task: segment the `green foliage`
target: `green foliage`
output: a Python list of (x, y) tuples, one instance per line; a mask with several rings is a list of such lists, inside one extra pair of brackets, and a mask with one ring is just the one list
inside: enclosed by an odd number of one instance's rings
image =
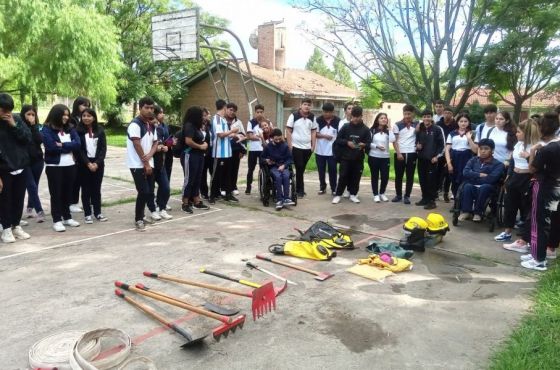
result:
[(332, 79), (334, 78), (334, 74), (325, 63), (323, 54), (319, 48), (315, 47), (314, 51), (307, 63), (305, 69), (312, 71), (322, 76)]
[(344, 56), (340, 50), (339, 50), (337, 54), (333, 63), (333, 77), (335, 81), (341, 84), (350, 88), (357, 88), (351, 76), (350, 71), (346, 65)]
[(360, 83), (360, 90), (362, 94), (361, 102), (363, 107), (372, 109), (379, 108), (383, 101), (383, 97), (382, 93), (384, 85), (375, 75), (366, 80), (362, 80)]
[(484, 108), (478, 101), (475, 101), (471, 104), (467, 105), (466, 109), (468, 110), (470, 119), (471, 119), (471, 123), (476, 125), (485, 121), (485, 117), (483, 112)]

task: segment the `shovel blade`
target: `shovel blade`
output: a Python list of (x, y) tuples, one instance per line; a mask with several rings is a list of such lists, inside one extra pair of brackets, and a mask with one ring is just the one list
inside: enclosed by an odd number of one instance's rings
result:
[(315, 279), (319, 281), (323, 281), (330, 278), (334, 276), (334, 274), (330, 273), (322, 272), (315, 276)]
[(269, 282), (256, 289), (252, 291), (252, 310), (254, 322), (258, 317), (264, 316), (265, 313), (270, 312), (274, 309), (276, 309), (276, 293), (273, 286), (273, 282)]
[(227, 316), (231, 316), (235, 315), (239, 313), (239, 309), (229, 309), (225, 307), (214, 304), (210, 302), (205, 302), (202, 306), (209, 311), (222, 315)]

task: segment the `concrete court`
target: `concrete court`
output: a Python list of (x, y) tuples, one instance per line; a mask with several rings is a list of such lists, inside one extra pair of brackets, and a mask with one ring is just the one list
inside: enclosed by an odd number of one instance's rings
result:
[[(232, 369), (266, 368), (273, 369), (376, 368), (469, 369), (484, 368), (492, 351), (511, 331), (530, 304), (529, 297), (538, 275), (522, 271), (518, 264), (518, 254), (503, 251), (485, 227), (468, 223), (453, 229), (445, 238), (440, 250), (429, 250), (414, 257), (414, 269), (378, 283), (344, 272), (356, 259), (367, 256), (363, 248), (378, 236), (401, 237), (402, 221), (412, 215), (426, 216), (427, 212), (414, 206), (372, 203), (367, 179), (362, 183), (361, 204), (353, 204), (346, 200), (331, 206), (329, 197), (315, 195), (318, 187), (315, 173), (306, 174), (308, 196), (292, 209), (279, 212), (261, 205), (255, 192), (250, 196), (240, 195), (241, 205), (232, 206), (219, 202), (210, 210), (187, 215), (177, 210), (180, 203), (176, 196), (171, 201), (173, 220), (159, 223), (142, 233), (132, 230), (133, 203), (104, 208), (110, 222), (85, 225), (58, 234), (52, 231), (50, 222), (41, 225), (32, 221), (26, 229), (33, 237), (27, 241), (0, 245), (0, 272), (3, 301), (0, 320), (2, 330), (0, 360), (2, 369), (27, 369), (27, 351), (34, 342), (48, 335), (65, 330), (86, 330), (114, 326), (130, 333), (136, 345), (133, 353), (151, 358), (160, 369)], [(278, 298), (276, 311), (254, 322), (250, 316), (250, 299), (143, 278), (142, 271), (153, 270), (243, 289), (240, 285), (198, 273), (199, 266), (256, 281), (267, 281), (267, 275), (245, 269), (242, 259), (265, 252), (268, 245), (294, 234), (293, 227), (306, 228), (317, 219), (351, 227), (358, 250), (342, 251), (332, 262), (316, 262), (285, 258), (308, 267), (336, 273), (335, 277), (323, 282), (315, 281), (310, 275), (262, 261), (258, 264), (298, 282)], [(217, 342), (208, 337), (203, 348), (188, 351), (178, 348), (184, 341), (112, 294), (116, 278), (126, 282), (139, 282), (196, 302), (207, 300), (241, 308), (247, 315), (247, 322), (243, 329)], [(124, 150), (110, 147), (104, 190), (104, 202), (134, 196), (129, 174), (124, 165)], [(219, 322), (187, 313), (183, 310), (135, 296), (198, 334), (208, 332)], [(180, 165), (176, 163), (172, 184), (176, 188), (180, 183)], [(449, 205), (440, 203), (439, 211), (447, 218)]]

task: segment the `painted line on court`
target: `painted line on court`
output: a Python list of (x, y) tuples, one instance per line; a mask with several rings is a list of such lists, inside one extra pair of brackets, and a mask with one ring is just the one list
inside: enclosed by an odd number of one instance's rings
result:
[[(47, 247), (34, 250), (21, 252), (1, 257), (0, 256), (0, 261), (24, 255), (29, 254), (55, 249), (72, 246), (80, 243), (99, 239), (132, 231), (136, 231), (136, 228), (130, 228), (114, 232), (95, 236), (91, 237), (63, 243)], [(223, 209), (218, 208), (214, 208), (206, 212), (172, 219), (172, 220), (161, 221), (147, 227), (150, 228), (157, 227), (157, 226), (177, 221), (196, 217), (216, 212), (223, 211)]]

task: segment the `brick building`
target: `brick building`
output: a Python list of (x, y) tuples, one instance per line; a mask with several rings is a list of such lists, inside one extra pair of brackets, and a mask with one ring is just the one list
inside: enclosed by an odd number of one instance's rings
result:
[[(285, 68), (285, 29), (276, 22), (268, 22), (258, 27), (258, 64), (251, 63), (250, 67), (259, 98), (259, 102), (265, 106), (265, 114), (275, 125), (282, 128), (291, 112), (299, 106), (302, 98), (307, 97), (313, 99), (313, 110), (319, 113), (324, 102), (332, 102), (339, 113), (343, 113), (343, 106), (345, 102), (359, 100), (360, 95), (359, 91), (349, 88), (329, 79), (310, 71)], [(213, 113), (216, 97), (214, 87), (206, 69), (191, 77), (184, 82), (189, 91), (182, 104), (182, 110), (185, 111), (189, 106), (196, 105), (206, 106)], [(221, 62), (210, 67), (215, 80), (219, 80), (218, 66), (224, 74), (230, 100), (239, 106), (238, 116), (243, 122), (247, 122), (249, 118), (248, 102), (242, 89), (242, 82), (236, 64), (231, 62)], [(242, 73), (246, 73), (244, 63), (240, 63)]]

